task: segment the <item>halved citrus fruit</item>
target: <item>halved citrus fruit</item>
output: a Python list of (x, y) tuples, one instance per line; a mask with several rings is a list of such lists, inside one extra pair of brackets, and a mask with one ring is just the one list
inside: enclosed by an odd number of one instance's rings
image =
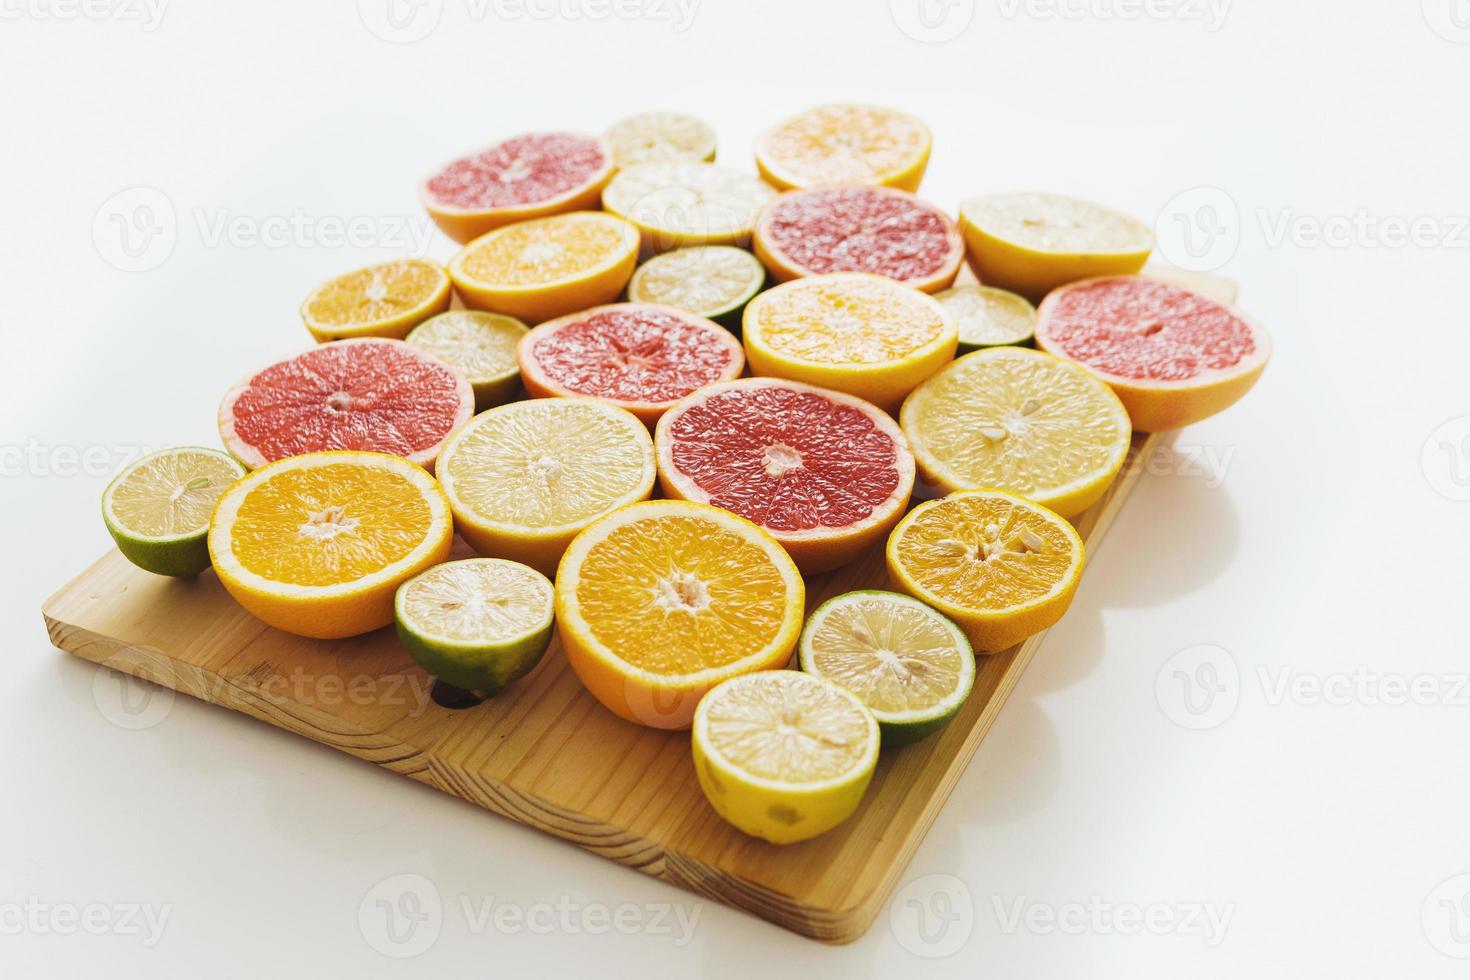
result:
[(877, 765), (880, 733), (873, 716), (852, 693), (815, 675), (786, 670), (758, 671), (720, 683), (701, 701), (695, 716), (691, 741), (696, 775), (708, 801), (717, 814), (743, 832), (778, 845), (810, 839), (835, 827), (856, 812)]
[(1034, 306), (1022, 296), (1005, 290), (968, 282), (937, 293), (935, 297), (955, 319), (959, 337), (959, 348), (966, 352), (987, 347), (1009, 345), (1031, 345), (1033, 338), (1037, 313)]
[(465, 243), (502, 225), (548, 215), (596, 208), (602, 189), (615, 170), (612, 145), (600, 138), (566, 131), (518, 135), (448, 164), (422, 183), (419, 196), (439, 229), (457, 242)]
[(882, 275), (930, 293), (952, 284), (964, 254), (964, 244), (952, 220), (938, 208), (898, 189), (876, 186), (854, 186), (787, 191), (765, 206), (757, 218), (753, 249), (777, 281), (837, 272), (864, 272)]
[(398, 637), (415, 661), (434, 677), (481, 696), (493, 696), (536, 666), (551, 641), (553, 621), (553, 589), (547, 577), (522, 563), (493, 558), (472, 558), (435, 565), (403, 583), (395, 593), (395, 614)]
[(456, 289), (467, 306), (510, 315), (534, 323), (614, 300), (626, 284), (637, 262), (638, 230), (620, 217), (599, 212), (581, 211), (518, 223), (492, 231), (470, 243), (450, 261), (449, 271)]
[(619, 171), (605, 187), (602, 197), (604, 209), (629, 220), (640, 229), (643, 254), (648, 255), (691, 245), (742, 244), (749, 242), (758, 211), (776, 192), (760, 179), (735, 170), (703, 162), (646, 164)]
[(763, 287), (766, 275), (765, 267), (749, 252), (737, 247), (714, 245), (676, 249), (653, 257), (636, 269), (628, 285), (628, 299), (633, 302), (660, 304), (677, 308), (715, 321), (732, 330), (738, 330), (744, 306)]
[(338, 638), (361, 634), (394, 622), (394, 593), (401, 583), (449, 556), (453, 524), (445, 494), (425, 470), (395, 455), (338, 451), (295, 456), (265, 465), (230, 487), (216, 504), (207, 541), (215, 571), (226, 589), (246, 610), (273, 627), (308, 637)]
[(804, 584), (792, 560), (770, 535), (752, 523), (725, 510), (693, 502), (663, 500), (626, 505), (594, 523), (574, 539), (560, 563), (555, 581), (557, 628), (569, 663), (587, 688), (612, 712), (635, 723), (666, 729), (688, 728), (699, 699), (714, 685), (732, 676), (786, 665), (799, 634), (804, 606)]
[(1083, 367), (1046, 353), (1024, 348), (996, 347), (962, 356), (925, 381), (906, 400), (899, 415), (924, 480), (942, 492), (989, 488), (1016, 493), (1070, 518), (1080, 514), (1100, 498), (1121, 468), (1132, 437), (1128, 414), (1116, 396)]
[(428, 319), (413, 329), (405, 339), (411, 346), (437, 357), (465, 376), (473, 388), (476, 411), (482, 411), (511, 399), (519, 389), (519, 368), (516, 358), (517, 344), (528, 329), (525, 323), (513, 317), (480, 311), (452, 310)]
[(804, 574), (814, 574), (846, 564), (871, 545), (883, 539), (900, 518), (908, 502), (914, 479), (914, 462), (900, 429), (878, 407), (846, 394), (780, 379), (751, 378), (708, 386), (679, 402), (660, 418), (655, 437), (660, 484), (666, 496), (712, 504), (736, 513), (763, 527), (787, 550)]
[(906, 744), (924, 738), (950, 723), (970, 694), (976, 673), (972, 647), (959, 626), (937, 610), (909, 596), (881, 590), (859, 590), (824, 601), (809, 617), (798, 646), (801, 669), (830, 681), (854, 694), (874, 715), (881, 729), (883, 746)]
[(628, 168), (648, 163), (713, 161), (716, 153), (716, 133), (709, 124), (690, 114), (667, 111), (650, 111), (626, 117), (607, 129), (604, 135), (613, 148), (616, 164), (620, 168)]
[(932, 140), (928, 127), (913, 115), (871, 105), (835, 104), (818, 107), (787, 119), (762, 134), (756, 142), (755, 155), (758, 170), (766, 181), (780, 189), (859, 183), (888, 185), (915, 192), (928, 163)]
[(714, 322), (670, 307), (641, 303), (620, 303), (590, 309), (539, 325), (522, 339), (518, 348), (522, 377), (528, 393), (534, 397), (591, 397), (628, 409), (652, 428), (660, 415), (675, 402), (705, 385), (738, 377), (745, 364), (740, 342)]
[(453, 434), (442, 453), (436, 472), (452, 506), (459, 534), (481, 554), (515, 559), (551, 575), (571, 539), (592, 521), (622, 505), (649, 498), (655, 478), (653, 444), (646, 428), (637, 418), (619, 408), (584, 399), (539, 399), (509, 403), (481, 414)]
[(1054, 288), (1084, 278), (1137, 272), (1147, 260), (1153, 245), (1152, 229), (1137, 218), (1087, 200), (1046, 193), (1011, 193), (972, 198), (961, 203), (959, 224), (973, 269), (984, 284), (1016, 292), (1037, 303)]
[(841, 273), (793, 280), (759, 294), (746, 306), (742, 335), (753, 374), (780, 377), (847, 392), (891, 412), (914, 387), (953, 358), (957, 344), (956, 326), (940, 304), (928, 295), (884, 277), (859, 273)]
[(449, 433), (468, 419), (473, 411), (474, 397), (468, 381), (442, 361), (399, 340), (365, 338), (328, 343), (254, 373), (233, 387), (223, 399), (218, 414), (219, 433), (227, 449), (249, 468), (303, 453), (340, 449), (390, 453), (430, 468)]
[(159, 575), (190, 576), (198, 574), (210, 566), (206, 537), (212, 508), (227, 488), (247, 472), (239, 462), (218, 450), (184, 446), (151, 454), (128, 465), (109, 483), (101, 499), (104, 521), (120, 552), (138, 567)]
[(1057, 514), (1028, 500), (996, 490), (960, 491), (916, 506), (896, 527), (886, 546), (889, 575), (895, 587), (949, 615), (963, 628), (977, 652), (1003, 651), (1056, 623), (1070, 606), (1084, 562), (1084, 545), (1071, 525)]
[(1043, 349), (1082, 364), (1109, 385), (1125, 405), (1136, 429), (1149, 432), (1180, 428), (1206, 418), (1234, 404), (1256, 383), (1271, 356), (1272, 342), (1265, 329), (1235, 309), (1180, 286), (1150, 278), (1123, 276), (1080, 282), (1053, 293), (1040, 307), (1036, 342)]
[(402, 259), (370, 266), (335, 278), (317, 287), (302, 304), (300, 313), (307, 328), (318, 342), (368, 336), (401, 339), (420, 322), (447, 309), (450, 301), (450, 278), (442, 265), (425, 259)]

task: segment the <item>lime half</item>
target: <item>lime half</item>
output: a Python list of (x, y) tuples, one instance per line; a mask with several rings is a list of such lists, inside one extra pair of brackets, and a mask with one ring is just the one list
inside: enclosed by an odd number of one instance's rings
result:
[(731, 246), (693, 246), (663, 253), (642, 264), (634, 273), (628, 287), (629, 301), (657, 303), (675, 307), (714, 320), (733, 330), (737, 329), (746, 303), (758, 293), (764, 284), (766, 271), (757, 258), (746, 250)]
[(832, 682), (855, 695), (877, 718), (885, 745), (904, 744), (921, 739), (949, 723), (971, 692), (975, 674), (975, 661), (970, 643), (954, 621), (916, 599), (890, 592), (864, 589), (831, 598), (811, 614), (800, 641), (799, 658), (802, 670)]
[(519, 383), (517, 344), (529, 328), (519, 319), (501, 314), (464, 310), (452, 310), (432, 317), (415, 327), (405, 338), (409, 344), (444, 361), (465, 376), (474, 389), (476, 412), (507, 402), (516, 395)]
[(180, 447), (155, 453), (136, 461), (119, 473), (103, 492), (102, 511), (106, 526), (122, 554), (137, 566), (159, 575), (193, 576), (211, 566), (206, 539), (214, 504), (228, 487), (247, 474), (244, 466), (224, 452), (198, 447)]
[(495, 694), (536, 666), (550, 642), (553, 622), (553, 591), (550, 581), (534, 569), (516, 562), (493, 558), (474, 558), (439, 564), (400, 585), (394, 598), (397, 633), (406, 649), (428, 673), (453, 685), (486, 696)]
[(708, 800), (720, 816), (744, 832), (780, 845), (808, 839), (835, 827), (855, 811), (870, 781), (877, 761), (881, 735), (874, 717), (853, 694), (814, 675), (785, 669), (740, 675), (716, 685), (699, 702), (693, 723), (692, 744), (697, 777)]
[(1037, 309), (1022, 296), (997, 288), (975, 284), (966, 284), (942, 291), (934, 296), (957, 322), (960, 348), (965, 351), (994, 346), (1031, 344), (1037, 320)]

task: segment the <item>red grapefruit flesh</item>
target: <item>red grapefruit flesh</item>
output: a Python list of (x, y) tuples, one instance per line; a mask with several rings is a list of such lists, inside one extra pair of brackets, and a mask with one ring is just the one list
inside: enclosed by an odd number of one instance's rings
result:
[(666, 496), (721, 506), (762, 526), (784, 546), (804, 574), (815, 574), (848, 563), (869, 547), (884, 540), (903, 514), (913, 488), (915, 464), (904, 435), (890, 417), (869, 402), (835, 391), (774, 378), (751, 378), (712, 385), (684, 399), (660, 419), (655, 438), (660, 483)]
[(257, 372), (229, 390), (220, 407), (217, 421), (226, 449), (251, 469), (278, 459), (324, 450), (357, 450), (395, 454), (430, 469), (446, 437), (473, 414), (474, 396), (468, 381), (442, 361), (398, 340), (363, 338), (328, 343)]
[(903, 191), (878, 186), (854, 186), (791, 191), (771, 201), (758, 217), (753, 249), (778, 281), (837, 272), (863, 272), (882, 275), (931, 293), (951, 286), (964, 255), (963, 241), (953, 221), (939, 209)]
[(601, 190), (613, 173), (613, 152), (604, 139), (575, 133), (525, 133), (448, 164), (421, 185), (420, 196), (433, 219), (446, 234), (462, 244), (504, 224), (567, 211), (599, 209)]
[(1271, 340), (1264, 329), (1234, 309), (1178, 285), (1141, 276), (1118, 276), (1085, 280), (1054, 290), (1039, 308), (1036, 341), (1040, 348), (1083, 365), (1111, 386), (1125, 406), (1135, 429), (1149, 432), (1179, 428), (1207, 418), (1237, 402), (1256, 382), (1271, 355)]
[(601, 306), (543, 323), (524, 335), (517, 352), (525, 388), (532, 397), (594, 397), (630, 410), (652, 428), (664, 411), (680, 399), (709, 384), (738, 377), (745, 366), (743, 350), (734, 336), (712, 321), (668, 306), (646, 303), (624, 303)]

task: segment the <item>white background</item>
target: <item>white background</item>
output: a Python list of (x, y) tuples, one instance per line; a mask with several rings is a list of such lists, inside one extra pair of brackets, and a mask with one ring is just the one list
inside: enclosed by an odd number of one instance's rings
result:
[[(1470, 10), (1462, 0), (1355, 2), (1255, 0), (932, 0), (921, 22), (913, 0), (812, 3), (703, 0), (695, 6), (624, 0), (615, 8), (427, 0), (396, 34), (380, 0), (338, 4), (170, 2), (159, 11), (101, 0), (81, 12), (59, 0), (0, 0), (0, 372), (6, 680), (0, 687), (0, 972), (7, 976), (717, 975), (1004, 977), (1465, 976), (1470, 944), (1470, 781), (1466, 550), (1470, 542), (1470, 339), (1463, 296), (1470, 260), (1465, 94), (1470, 84)], [(1159, 221), (1164, 255), (1238, 278), (1244, 304), (1275, 332), (1276, 360), (1244, 403), (1178, 435), (1183, 450), (1147, 474), (1090, 568), (1070, 615), (1053, 631), (901, 880), (899, 899), (858, 943), (831, 949), (725, 909), (268, 726), (182, 698), (142, 731), (118, 726), (117, 681), (49, 647), (38, 606), (108, 545), (96, 501), (113, 466), (145, 447), (214, 442), (214, 405), (235, 376), (309, 344), (294, 309), (318, 279), (412, 248), (401, 223), (424, 234), (413, 185), (435, 163), (504, 135), (547, 126), (597, 130), (631, 110), (670, 107), (698, 112), (718, 128), (721, 162), (747, 169), (758, 129), (804, 106), (835, 100), (878, 101), (921, 114), (937, 135), (923, 194), (951, 210), (970, 193), (1027, 188), (1077, 192)], [(406, 886), (443, 908), (406, 946), (384, 938), (378, 897), (398, 903)], [(49, 913), (101, 903), (97, 934), (66, 935)], [(169, 917), (156, 943), (124, 919), (130, 902)], [(116, 217), (165, 230), (130, 259)], [(331, 240), (332, 223), (357, 217), (371, 241), (357, 248)], [(623, 926), (595, 936), (585, 927), (624, 904)], [(1229, 923), (1209, 934), (1194, 909)]]

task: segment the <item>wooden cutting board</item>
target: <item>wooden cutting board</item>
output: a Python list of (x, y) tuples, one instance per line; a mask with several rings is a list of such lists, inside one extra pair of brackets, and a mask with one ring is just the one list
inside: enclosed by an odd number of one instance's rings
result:
[[(65, 651), (268, 722), (422, 782), (713, 900), (751, 912), (795, 932), (829, 942), (851, 942), (868, 928), (1044, 637), (981, 659), (972, 695), (951, 725), (922, 743), (884, 751), (863, 805), (852, 819), (820, 838), (782, 848), (744, 835), (720, 820), (702, 797), (691, 765), (688, 735), (632, 726), (607, 712), (583, 689), (554, 643), (535, 671), (493, 700), (460, 710), (423, 700), (428, 679), (403, 651), (391, 628), (345, 641), (314, 641), (271, 630), (237, 606), (210, 572), (193, 581), (165, 579), (137, 570), (114, 549), (45, 602), (43, 612), (52, 642)], [(1095, 551), (1149, 458), (1169, 437), (1138, 434), (1122, 473), (1103, 499), (1075, 522), (1090, 551)], [(809, 580), (809, 607), (852, 588), (887, 587), (880, 548), (850, 566)], [(1228, 282), (1190, 277), (1189, 284), (1228, 301), (1235, 293)]]

